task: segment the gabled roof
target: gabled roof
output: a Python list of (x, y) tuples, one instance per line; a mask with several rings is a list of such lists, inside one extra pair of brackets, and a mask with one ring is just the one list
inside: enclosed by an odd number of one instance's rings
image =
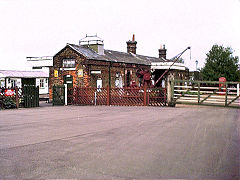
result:
[(25, 71), (9, 70), (0, 70), (0, 77), (8, 77), (23, 78), (41, 78), (39, 77), (45, 78), (50, 76), (46, 73), (41, 71)]
[(87, 58), (88, 59), (104, 61), (116, 62), (127, 63), (136, 64), (147, 65), (151, 65), (152, 62), (163, 62), (167, 61), (166, 59), (140, 55), (131, 53), (128, 53), (110, 50), (104, 50), (104, 55), (100, 55), (96, 52), (90, 48), (85, 47), (77, 45), (71, 44), (67, 44), (67, 46), (68, 46), (77, 52), (81, 54)]

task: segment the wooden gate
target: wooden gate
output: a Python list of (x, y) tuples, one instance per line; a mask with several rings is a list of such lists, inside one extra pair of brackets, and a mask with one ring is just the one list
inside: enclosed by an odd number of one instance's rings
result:
[(80, 88), (78, 87), (73, 89), (73, 104), (78, 105), (107, 105), (128, 106), (165, 106), (166, 104), (166, 89), (164, 88), (146, 88), (141, 87), (131, 88), (92, 88), (89, 87), (85, 88)]
[(35, 107), (39, 107), (39, 87), (35, 87), (34, 85), (24, 85), (22, 92), (23, 102), (22, 102), (25, 108)]
[(173, 103), (180, 104), (188, 104), (209, 105), (214, 106), (235, 107), (240, 108), (239, 89), (239, 84), (240, 82), (229, 82), (207, 81), (193, 81), (177, 80), (173, 80), (175, 81), (171, 81), (171, 90), (172, 90), (171, 94)]
[(167, 96), (166, 92), (166, 88), (149, 88), (147, 91), (148, 99), (147, 97), (148, 101), (147, 104), (150, 106), (166, 106)]
[(53, 101), (53, 106), (58, 105), (64, 105), (65, 103), (65, 87), (64, 85), (60, 86), (62, 85), (54, 85), (53, 88), (53, 95), (52, 93)]

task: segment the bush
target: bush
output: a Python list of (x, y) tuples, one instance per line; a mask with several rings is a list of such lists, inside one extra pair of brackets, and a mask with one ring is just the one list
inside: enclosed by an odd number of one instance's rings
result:
[(11, 97), (7, 97), (3, 99), (2, 102), (2, 107), (5, 109), (9, 109), (16, 108), (16, 103)]

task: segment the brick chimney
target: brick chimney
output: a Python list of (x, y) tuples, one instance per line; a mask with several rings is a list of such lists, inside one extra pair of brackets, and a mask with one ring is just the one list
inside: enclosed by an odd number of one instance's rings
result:
[(161, 44), (159, 51), (159, 58), (163, 58), (166, 59), (166, 55), (167, 49), (165, 49), (165, 45), (162, 46)]
[(136, 46), (137, 42), (135, 40), (135, 36), (133, 33), (132, 41), (130, 41), (130, 40), (126, 42), (127, 44), (127, 52), (130, 53), (136, 54), (136, 49), (137, 47)]

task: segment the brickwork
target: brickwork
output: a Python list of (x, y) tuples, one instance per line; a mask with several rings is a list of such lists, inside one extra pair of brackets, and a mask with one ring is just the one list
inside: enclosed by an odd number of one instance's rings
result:
[[(64, 85), (64, 76), (71, 75), (73, 79), (73, 87), (97, 87), (97, 80), (100, 79), (102, 80), (102, 86), (106, 88), (109, 84), (111, 87), (115, 87), (116, 78), (117, 74), (121, 76), (122, 80), (122, 86), (126, 86), (126, 76), (127, 72), (130, 72), (130, 81), (131, 79), (130, 85), (134, 80), (137, 85), (139, 84), (139, 79), (136, 75), (137, 68), (141, 68), (150, 70), (150, 66), (144, 65), (128, 64), (103, 61), (91, 60), (86, 58), (69, 47), (67, 46), (54, 56), (53, 61), (53, 66), (50, 70), (49, 85), (49, 96), (52, 100), (52, 89), (53, 85)], [(75, 59), (75, 68), (63, 68), (63, 59)], [(99, 71), (102, 73), (90, 73), (93, 71)], [(79, 76), (79, 70), (82, 70), (82, 74), (83, 75)], [(58, 73), (57, 77), (54, 76), (54, 71)]]

